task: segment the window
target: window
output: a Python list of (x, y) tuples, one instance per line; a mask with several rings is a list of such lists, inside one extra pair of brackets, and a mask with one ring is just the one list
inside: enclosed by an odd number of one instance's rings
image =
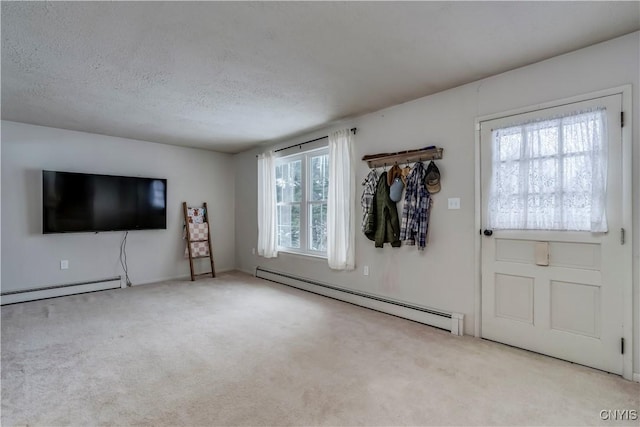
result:
[(489, 201), (489, 227), (497, 229), (603, 231), (607, 230), (605, 210), (607, 165), (606, 111), (602, 108), (589, 111), (575, 112), (564, 116), (492, 130), (492, 165), (493, 173)]
[(279, 250), (315, 255), (326, 256), (327, 244), (327, 200), (329, 184), (329, 177), (328, 148), (323, 148), (295, 155), (279, 158), (276, 162), (276, 214), (277, 244)]

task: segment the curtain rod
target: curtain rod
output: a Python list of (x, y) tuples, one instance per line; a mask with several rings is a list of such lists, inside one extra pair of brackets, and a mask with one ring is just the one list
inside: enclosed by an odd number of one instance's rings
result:
[[(321, 140), (327, 138), (328, 138), (328, 136), (324, 136), (322, 137), (316, 138), (311, 140), (300, 143), (295, 144), (290, 146), (274, 150), (274, 152), (277, 152), (289, 149), (295, 147), (300, 147), (303, 145)], [(355, 135), (358, 129), (354, 127), (349, 130)], [(258, 157), (257, 154), (256, 157)]]

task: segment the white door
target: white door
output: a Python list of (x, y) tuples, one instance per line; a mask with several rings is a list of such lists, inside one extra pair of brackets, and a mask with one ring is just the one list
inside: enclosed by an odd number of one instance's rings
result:
[[(481, 122), (481, 138), (482, 257), (481, 332), (482, 337), (618, 374), (623, 372), (622, 340), (623, 313), (623, 288), (631, 278), (631, 244), (621, 245), (622, 212), (622, 155), (621, 118), (622, 96), (618, 94), (504, 118)], [(558, 180), (575, 185), (576, 167), (585, 169), (593, 159), (585, 161), (583, 152), (564, 140), (572, 131), (571, 126), (554, 125), (550, 119), (591, 113), (595, 109), (606, 109), (602, 117), (606, 126), (608, 154), (605, 197), (607, 232), (570, 231), (562, 224), (551, 229), (544, 220), (533, 219), (537, 210), (557, 212), (559, 205), (568, 206), (560, 215), (562, 220), (579, 218), (588, 207), (561, 199), (573, 197), (576, 188), (558, 188)], [(532, 134), (524, 131), (492, 140), (495, 130), (542, 122), (548, 123)], [(509, 197), (522, 200), (523, 195), (509, 194), (524, 191), (529, 204), (523, 210), (521, 201), (509, 204)], [(492, 180), (511, 180), (492, 193)], [(521, 223), (523, 216), (527, 226), (502, 225), (493, 229), (489, 225)], [(496, 209), (496, 194), (502, 191), (502, 201)], [(546, 176), (532, 178), (530, 173), (539, 173)], [(546, 137), (552, 142), (539, 142)], [(504, 171), (497, 176), (495, 170)]]

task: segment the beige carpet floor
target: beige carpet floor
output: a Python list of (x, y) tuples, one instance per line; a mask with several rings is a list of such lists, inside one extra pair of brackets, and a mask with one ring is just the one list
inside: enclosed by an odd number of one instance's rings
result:
[(151, 426), (266, 425), (638, 425), (638, 421), (617, 422), (600, 420), (601, 409), (640, 409), (640, 385), (606, 373), (472, 337), (456, 337), (444, 331), (234, 272), (195, 282), (169, 282), (12, 305), (2, 307), (1, 425), (146, 425)]

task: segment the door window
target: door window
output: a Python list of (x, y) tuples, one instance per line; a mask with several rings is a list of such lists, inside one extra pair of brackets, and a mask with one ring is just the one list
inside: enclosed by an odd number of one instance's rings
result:
[(587, 111), (575, 112), (562, 116), (513, 125), (492, 130), (492, 172), (488, 204), (488, 226), (493, 229), (534, 230), (563, 230), (607, 232), (607, 224), (605, 208), (606, 196), (607, 158), (606, 113), (604, 108), (597, 108)]

